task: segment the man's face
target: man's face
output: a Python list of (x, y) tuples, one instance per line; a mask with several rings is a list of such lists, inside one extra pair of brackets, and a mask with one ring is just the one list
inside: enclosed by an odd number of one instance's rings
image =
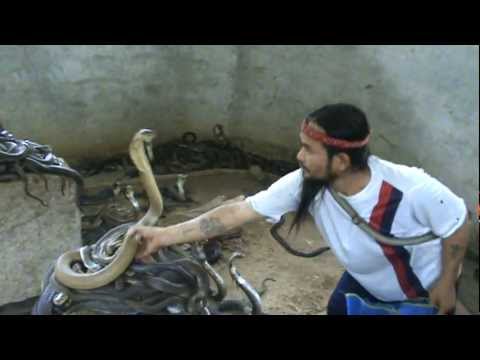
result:
[[(301, 146), (297, 156), (299, 164), (303, 171), (303, 175), (305, 179), (313, 180), (332, 181), (332, 175), (330, 167), (330, 163), (327, 152), (323, 144), (310, 138), (302, 132), (300, 132), (300, 140)], [(314, 124), (309, 124), (316, 129), (323, 132), (324, 130)]]

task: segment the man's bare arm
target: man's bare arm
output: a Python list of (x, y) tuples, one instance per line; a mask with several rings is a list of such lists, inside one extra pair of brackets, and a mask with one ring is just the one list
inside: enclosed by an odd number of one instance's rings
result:
[(261, 219), (261, 215), (254, 211), (250, 204), (245, 201), (240, 201), (235, 203), (221, 206), (210, 211), (191, 220), (178, 224), (163, 228), (163, 235), (162, 246), (199, 241), (221, 235), (233, 229), (253, 221)]
[(429, 291), (430, 299), (431, 303), (439, 309), (438, 314), (445, 314), (452, 313), (455, 309), (457, 297), (455, 286), (459, 273), (460, 268), (467, 249), (470, 236), (470, 222), (466, 221), (453, 235), (448, 238), (443, 240), (442, 247), (442, 272), (439, 279)]
[(470, 238), (471, 224), (467, 219), (463, 225), (452, 235), (448, 238), (443, 240), (442, 247), (442, 273), (441, 277), (454, 285), (457, 279), (458, 273), (466, 252)]

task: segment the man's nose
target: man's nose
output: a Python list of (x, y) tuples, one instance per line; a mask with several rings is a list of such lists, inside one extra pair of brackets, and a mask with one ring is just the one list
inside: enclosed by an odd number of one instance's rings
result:
[(304, 158), (303, 160), (304, 153), (303, 155), (303, 149), (300, 149), (298, 153), (297, 154), (297, 161), (302, 162), (303, 162)]

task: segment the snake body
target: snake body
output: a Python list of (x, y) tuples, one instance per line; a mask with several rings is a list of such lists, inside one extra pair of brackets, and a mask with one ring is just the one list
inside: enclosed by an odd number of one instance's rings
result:
[(330, 249), (329, 247), (321, 247), (313, 251), (309, 252), (304, 252), (293, 249), (287, 242), (278, 232), (279, 228), (284, 224), (287, 216), (283, 215), (278, 222), (273, 225), (270, 230), (271, 235), (281, 246), (291, 254), (297, 256), (301, 257), (310, 258), (318, 256)]
[[(124, 236), (128, 228), (122, 225), (122, 232), (116, 232), (116, 237), (104, 239), (106, 241), (118, 243), (121, 239), (121, 243), (110, 263), (98, 271), (90, 273), (80, 273), (73, 270), (71, 264), (82, 261), (80, 249), (69, 251), (60, 256), (56, 263), (55, 270), (55, 277), (57, 281), (72, 289), (80, 289), (85, 290), (98, 288), (110, 283), (120, 276), (128, 267), (131, 263), (136, 253), (138, 244), (134, 238)], [(140, 179), (148, 197), (150, 205), (148, 211), (137, 223), (137, 225), (152, 226), (156, 224), (163, 211), (163, 203), (161, 195), (152, 172), (151, 166), (146, 154), (145, 145), (151, 146), (154, 135), (152, 131), (147, 129), (142, 129), (134, 135), (129, 147), (129, 153), (132, 160), (140, 174)]]
[(0, 160), (5, 161), (16, 161), (25, 157), (28, 152), (28, 147), (19, 140), (15, 139), (11, 133), (4, 129), (0, 128)]
[(64, 176), (73, 178), (80, 188), (83, 186), (83, 179), (80, 173), (69, 167), (63, 159), (54, 155), (50, 146), (46, 145), (42, 145), (29, 140), (23, 140), (17, 139), (10, 133), (6, 130), (0, 127), (0, 162), (7, 162), (21, 164), (21, 168), (30, 170), (34, 172), (49, 173), (56, 175)]
[(230, 274), (232, 278), (235, 282), (245, 294), (250, 302), (252, 307), (251, 314), (254, 315), (258, 315), (263, 314), (261, 298), (255, 288), (247, 281), (242, 277), (233, 264), (233, 259), (245, 257), (242, 253), (236, 252), (232, 254), (229, 260), (229, 268)]

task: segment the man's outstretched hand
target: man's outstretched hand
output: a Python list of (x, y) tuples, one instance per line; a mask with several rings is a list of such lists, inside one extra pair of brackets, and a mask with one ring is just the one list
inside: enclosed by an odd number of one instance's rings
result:
[(163, 236), (163, 229), (159, 227), (141, 226), (134, 226), (127, 231), (127, 236), (133, 236), (138, 243), (137, 254), (136, 252), (135, 258), (148, 263), (153, 260), (151, 255), (158, 251), (160, 248), (167, 245), (165, 242), (165, 236)]

